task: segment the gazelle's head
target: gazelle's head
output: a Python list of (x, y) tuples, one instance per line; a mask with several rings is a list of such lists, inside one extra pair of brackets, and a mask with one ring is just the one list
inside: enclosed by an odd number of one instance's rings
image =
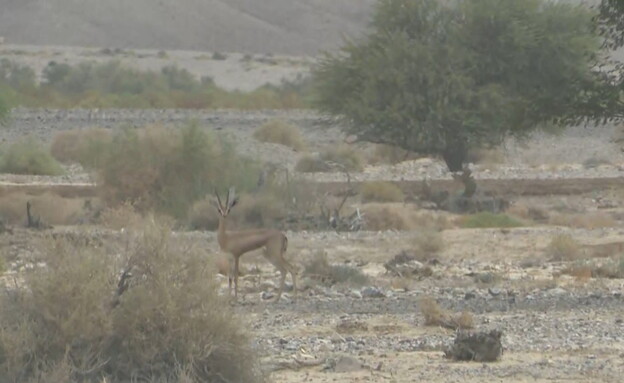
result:
[(238, 201), (238, 197), (235, 194), (235, 190), (232, 186), (227, 193), (225, 205), (223, 205), (220, 198), (218, 194), (215, 189), (215, 193), (217, 200), (217, 209), (219, 213), (222, 217), (226, 217), (229, 213), (232, 207), (234, 207)]

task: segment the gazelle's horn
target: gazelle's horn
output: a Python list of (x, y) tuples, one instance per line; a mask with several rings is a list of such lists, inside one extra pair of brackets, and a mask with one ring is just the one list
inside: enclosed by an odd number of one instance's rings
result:
[(229, 195), (228, 202), (228, 207), (231, 204), (236, 200), (235, 187), (230, 187), (230, 188), (228, 191), (228, 197)]
[(220, 199), (219, 195), (215, 187), (214, 192), (214, 193), (217, 199), (217, 201), (219, 205), (219, 207), (222, 207), (223, 206)]

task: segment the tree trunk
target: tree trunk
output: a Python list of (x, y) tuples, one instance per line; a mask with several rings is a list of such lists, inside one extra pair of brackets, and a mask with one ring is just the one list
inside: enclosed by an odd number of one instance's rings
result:
[(448, 168), (452, 172), (458, 172), (463, 170), (463, 164), (466, 158), (467, 154), (467, 150), (464, 142), (458, 139), (447, 140), (446, 147), (443, 152), (442, 155)]

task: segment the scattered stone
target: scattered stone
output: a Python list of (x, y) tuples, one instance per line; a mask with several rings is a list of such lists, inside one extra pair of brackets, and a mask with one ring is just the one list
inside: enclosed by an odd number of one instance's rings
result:
[(330, 358), (326, 361), (326, 365), (324, 366), (323, 370), (329, 370), (338, 373), (354, 372), (362, 370), (364, 368), (363, 364), (353, 357), (344, 355), (337, 358), (336, 359)]
[(491, 362), (496, 361), (502, 355), (503, 349), (501, 341), (502, 332), (498, 330), (493, 330), (489, 332), (459, 332), (456, 337), (452, 346), (445, 351), (445, 357), (450, 359), (462, 361)]
[(383, 291), (383, 290), (377, 287), (371, 286), (369, 286), (362, 289), (361, 292), (362, 297), (367, 298), (382, 298), (386, 297), (386, 295)]

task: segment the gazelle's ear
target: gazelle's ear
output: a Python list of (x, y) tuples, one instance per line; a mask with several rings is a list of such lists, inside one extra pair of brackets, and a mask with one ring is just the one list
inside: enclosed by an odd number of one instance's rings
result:
[(229, 208), (231, 208), (235, 206), (238, 202), (239, 199), (237, 195), (232, 201), (230, 204)]

